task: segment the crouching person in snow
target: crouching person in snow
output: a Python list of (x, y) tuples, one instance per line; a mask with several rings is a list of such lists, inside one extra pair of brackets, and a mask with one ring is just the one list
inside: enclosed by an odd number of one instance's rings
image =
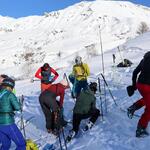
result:
[(25, 141), (21, 133), (14, 122), (14, 111), (19, 111), (21, 108), (20, 104), (17, 99), (17, 98), (12, 92), (13, 89), (15, 85), (14, 79), (13, 81), (11, 78), (7, 78), (3, 80), (1, 85), (2, 87), (2, 89), (0, 91), (0, 143), (2, 143), (0, 150), (9, 150), (9, 149), (11, 145), (11, 139), (16, 145), (16, 150), (26, 150)]
[[(136, 137), (140, 137), (146, 135), (148, 135), (148, 131), (147, 133), (146, 129), (148, 125), (149, 120), (150, 122), (150, 51), (144, 55), (144, 57), (136, 68), (133, 73), (132, 80), (133, 83), (132, 84), (131, 92), (129, 90), (128, 93), (131, 97), (134, 92), (132, 89), (134, 90), (138, 89), (139, 93), (141, 94), (142, 98), (140, 99), (131, 106), (128, 109), (128, 114), (129, 118), (132, 118), (134, 114), (134, 112), (144, 106), (145, 106), (145, 110), (140, 119), (138, 123), (136, 133)], [(137, 76), (139, 73), (138, 80), (137, 79), (137, 77)], [(137, 82), (136, 84), (136, 80), (137, 80)]]
[(69, 79), (70, 81), (73, 85), (72, 92), (72, 96), (73, 98), (77, 98), (78, 97), (80, 93), (82, 88), (85, 90), (87, 89), (88, 85), (87, 81), (87, 77), (90, 75), (90, 71), (88, 66), (87, 64), (82, 62), (82, 58), (79, 56), (78, 55), (75, 59), (75, 66), (74, 64), (72, 72), (69, 76)]
[[(58, 128), (61, 128), (61, 126), (64, 126), (68, 123), (64, 120), (63, 115), (63, 103), (64, 99), (65, 89), (69, 88), (67, 81), (64, 79), (59, 83), (51, 85), (48, 89), (42, 92), (39, 97), (39, 101), (43, 112), (45, 116), (46, 124), (46, 128), (49, 133), (57, 134), (56, 133)], [(56, 99), (57, 95), (58, 96), (60, 96), (60, 98), (58, 102)]]
[(100, 111), (96, 108), (96, 98), (94, 94), (96, 93), (97, 89), (97, 84), (96, 82), (92, 82), (91, 84), (90, 82), (89, 88), (86, 90), (82, 90), (78, 98), (77, 98), (75, 106), (73, 112), (73, 128), (70, 132), (66, 140), (69, 142), (78, 132), (80, 123), (82, 119), (85, 119), (90, 118), (87, 124), (83, 130), (85, 131), (91, 128), (92, 128), (93, 124), (95, 123), (97, 119), (100, 115)]

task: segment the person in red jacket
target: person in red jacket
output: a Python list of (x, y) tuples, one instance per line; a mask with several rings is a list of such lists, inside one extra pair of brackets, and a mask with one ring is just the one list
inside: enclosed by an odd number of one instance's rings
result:
[(48, 63), (46, 63), (41, 67), (39, 68), (35, 74), (35, 77), (41, 80), (41, 92), (45, 90), (50, 87), (55, 80), (56, 80), (59, 75), (56, 71), (57, 70), (55, 70), (51, 67), (50, 67)]
[[(63, 114), (63, 107), (64, 99), (65, 89), (69, 88), (68, 83), (64, 78), (60, 83), (54, 84), (53, 84), (46, 90), (41, 93), (39, 97), (39, 101), (43, 112), (45, 116), (46, 124), (46, 128), (49, 134), (50, 132), (54, 133), (55, 132), (57, 127), (60, 126), (64, 126), (66, 125), (66, 121), (64, 121)], [(56, 97), (60, 96), (58, 97), (60, 97), (59, 101), (56, 100)], [(59, 123), (56, 123), (57, 120), (59, 120)], [(57, 124), (58, 126), (55, 125)]]

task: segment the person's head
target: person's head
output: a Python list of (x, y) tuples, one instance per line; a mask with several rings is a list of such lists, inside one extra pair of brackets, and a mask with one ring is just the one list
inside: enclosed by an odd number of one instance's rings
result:
[(48, 70), (50, 67), (48, 63), (44, 63), (43, 68), (44, 70)]
[(89, 85), (90, 90), (94, 92), (95, 94), (97, 90), (97, 83), (95, 82), (91, 82)]
[(79, 65), (82, 63), (82, 57), (78, 56), (76, 56), (75, 61), (76, 64)]
[(8, 78), (8, 76), (4, 74), (1, 74), (0, 77), (0, 85), (4, 79), (7, 78)]
[(12, 79), (8, 77), (9, 78), (6, 78), (3, 80), (1, 85), (3, 85), (1, 86), (12, 91), (15, 85), (15, 81)]

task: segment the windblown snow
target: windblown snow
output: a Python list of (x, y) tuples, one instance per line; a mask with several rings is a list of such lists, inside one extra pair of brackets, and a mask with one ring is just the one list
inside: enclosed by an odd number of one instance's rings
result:
[[(62, 79), (63, 73), (69, 74), (72, 68), (74, 57), (78, 55), (82, 56), (84, 61), (88, 63), (91, 71), (91, 74), (87, 81), (97, 81), (98, 76), (102, 80), (100, 73), (102, 73), (100, 34), (102, 41), (102, 46), (104, 53), (104, 60), (105, 70), (104, 74), (110, 89), (117, 103), (122, 109), (126, 109), (141, 96), (136, 92), (133, 96), (129, 98), (126, 92), (126, 86), (130, 85), (131, 83), (132, 72), (142, 58), (145, 52), (150, 51), (150, 31), (137, 37), (137, 29), (141, 22), (145, 22), (149, 27), (150, 10), (149, 8), (124, 1), (107, 1), (95, 0), (97, 1), (87, 2), (85, 1), (69, 7), (63, 10), (47, 13), (42, 16), (31, 16), (17, 19), (0, 16), (0, 41), (1, 53), (0, 57), (1, 67), (0, 72), (14, 77), (21, 80), (16, 81), (16, 86), (17, 96), (25, 95), (25, 98), (23, 112), (25, 122), (26, 136), (34, 140), (39, 146), (40, 150), (48, 143), (55, 143), (59, 149), (58, 139), (54, 135), (46, 133), (44, 116), (40, 107), (38, 99), (40, 92), (40, 81), (30, 82), (36, 71), (44, 62), (48, 62), (53, 68), (57, 69), (59, 76), (56, 83)], [(110, 95), (107, 86), (106, 88), (106, 104), (103, 94), (102, 96), (104, 116), (104, 120), (100, 117), (91, 130), (85, 133), (79, 132), (78, 137), (68, 144), (68, 150), (125, 150), (148, 150), (150, 137), (139, 139), (135, 137), (135, 132), (138, 120), (136, 117), (131, 120), (128, 118), (126, 113), (122, 112), (119, 108), (115, 106), (114, 102)], [(70, 90), (66, 90), (64, 104), (64, 115), (67, 120), (72, 120), (72, 110), (74, 105), (74, 101), (71, 97)], [(119, 68), (115, 67), (118, 63), (122, 61), (122, 58), (126, 58), (132, 61), (133, 65), (131, 67), (123, 68)], [(20, 124), (20, 114), (17, 112), (16, 122), (19, 128)], [(100, 95), (97, 91), (97, 107), (100, 108)], [(65, 130), (66, 135), (71, 128), (71, 124), (68, 124)], [(116, 62), (114, 65), (112, 59), (112, 54), (116, 54)], [(144, 110), (141, 110), (136, 113), (141, 115)], [(81, 123), (81, 130), (84, 125), (86, 120)], [(120, 54), (116, 46), (120, 47), (121, 52)], [(13, 142), (11, 149), (15, 149)]]

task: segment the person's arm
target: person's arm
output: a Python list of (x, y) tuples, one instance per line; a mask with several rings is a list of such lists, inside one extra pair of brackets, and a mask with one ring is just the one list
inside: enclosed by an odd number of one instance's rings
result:
[(39, 79), (42, 79), (41, 72), (41, 68), (39, 68), (35, 74), (35, 77)]
[(143, 63), (143, 59), (142, 59), (138, 66), (137, 66), (133, 72), (132, 79), (132, 84), (136, 89), (137, 76), (141, 70), (142, 68)]
[(60, 75), (55, 71), (57, 70), (54, 70), (51, 66), (51, 70), (50, 71), (55, 75), (53, 79), (51, 80), (55, 81), (58, 77)]
[(86, 75), (89, 76), (90, 74), (90, 70), (88, 65), (86, 64), (85, 68), (86, 66)]
[(10, 101), (14, 111), (18, 111), (21, 110), (21, 105), (18, 101), (17, 97), (16, 97), (12, 92), (9, 96)]

